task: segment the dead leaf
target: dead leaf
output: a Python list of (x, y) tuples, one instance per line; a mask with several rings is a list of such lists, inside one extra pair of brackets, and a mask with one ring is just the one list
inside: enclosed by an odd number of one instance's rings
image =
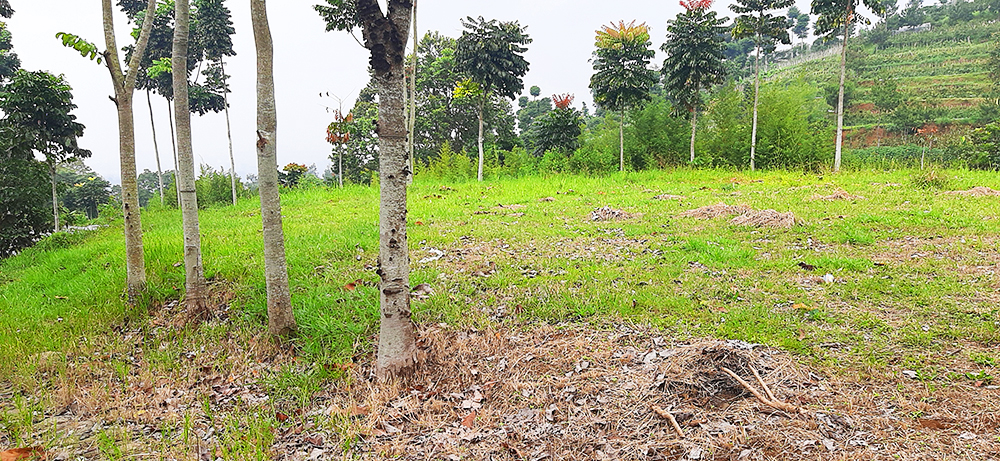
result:
[(356, 285), (354, 282), (350, 282), (346, 284), (345, 284), (343, 288), (348, 291), (353, 291), (356, 289)]
[(950, 428), (955, 425), (949, 422), (933, 419), (917, 419), (921, 427), (941, 430)]
[(462, 426), (469, 428), (473, 428), (475, 424), (475, 420), (477, 416), (477, 411), (473, 411), (462, 419), (462, 423), (461, 421)]
[(804, 262), (799, 262), (798, 265), (801, 268), (807, 271), (813, 271), (817, 268), (815, 266)]
[(276, 412), (276, 418), (279, 422), (283, 422), (287, 421), (289, 417), (288, 415), (281, 412)]
[(47, 456), (44, 450), (40, 447), (33, 447), (29, 448), (18, 448), (0, 452), (0, 461), (15, 461), (33, 459), (47, 459)]

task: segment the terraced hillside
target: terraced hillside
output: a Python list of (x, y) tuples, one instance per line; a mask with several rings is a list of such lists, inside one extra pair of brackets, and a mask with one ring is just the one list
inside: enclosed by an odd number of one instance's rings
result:
[[(849, 89), (849, 101), (846, 123), (853, 129), (874, 127), (880, 118), (874, 103), (872, 89), (887, 78), (895, 83), (904, 101), (902, 106), (909, 110), (913, 125), (932, 123), (940, 125), (963, 126), (981, 123), (980, 106), (990, 95), (991, 82), (987, 68), (990, 54), (994, 47), (992, 36), (1000, 30), (1000, 22), (986, 20), (934, 27), (929, 30), (891, 33), (877, 27), (865, 33), (850, 46), (848, 58), (848, 86), (853, 86), (853, 95)], [(840, 56), (836, 54), (779, 69), (771, 73), (770, 78), (777, 81), (803, 79), (822, 87), (836, 84)], [(883, 123), (893, 123), (890, 114), (882, 114)]]

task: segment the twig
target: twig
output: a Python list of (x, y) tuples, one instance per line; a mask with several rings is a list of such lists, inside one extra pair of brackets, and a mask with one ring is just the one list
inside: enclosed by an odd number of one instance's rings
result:
[(749, 366), (750, 369), (759, 384), (760, 384), (764, 391), (771, 401), (779, 401), (774, 395), (769, 387), (763, 380), (756, 369), (751, 366)]
[(762, 403), (773, 408), (789, 413), (796, 414), (804, 413), (804, 410), (791, 404), (769, 399), (764, 396), (758, 391), (732, 371), (725, 367), (720, 369), (738, 382), (743, 387), (750, 392)]
[(668, 420), (680, 438), (684, 438), (685, 435), (675, 418), (670, 412), (661, 408), (657, 406), (653, 406), (652, 409), (657, 415)]

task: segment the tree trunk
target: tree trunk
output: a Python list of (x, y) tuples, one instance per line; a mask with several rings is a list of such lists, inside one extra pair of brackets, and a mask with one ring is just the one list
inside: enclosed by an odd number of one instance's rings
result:
[(484, 92), (481, 96), (480, 104), (478, 110), (478, 138), (477, 142), (478, 150), (478, 173), (477, 175), (478, 181), (483, 182), (484, 156), (483, 142), (484, 136), (484, 127), (483, 116), (486, 93)]
[(127, 294), (129, 302), (135, 302), (145, 290), (146, 286), (142, 232), (135, 161), (135, 148), (133, 102), (133, 95), (139, 68), (139, 62), (146, 49), (155, 16), (156, 0), (148, 0), (144, 24), (135, 47), (135, 51), (128, 65), (128, 73), (124, 75), (119, 60), (114, 32), (113, 13), (111, 0), (102, 0), (103, 14), (103, 23), (107, 48), (105, 54), (106, 66), (110, 70), (115, 93), (114, 101), (117, 107), (120, 141), (121, 186), (126, 255)]
[(619, 133), (620, 137), (620, 171), (625, 172), (624, 153), (624, 139), (623, 135), (624, 119), (624, 110), (621, 110), (620, 113)]
[[(223, 91), (224, 101), (224, 108), (226, 121), (229, 153), (231, 164), (231, 169), (230, 173), (231, 179), (232, 197), (233, 205), (237, 205), (237, 195), (235, 166), (232, 136), (230, 120), (228, 98), (228, 91)], [(226, 88), (225, 79), (224, 61), (220, 57), (220, 65), (223, 78), (223, 87)]]
[(338, 154), (338, 187), (343, 189), (343, 152), (346, 146), (346, 145), (340, 142), (337, 146)]
[(273, 74), (273, 45), (266, 10), (266, 0), (251, 0), (251, 14), (257, 54), (257, 144), (259, 185), (263, 230), (266, 287), (267, 295), (268, 333), (277, 338), (285, 338), (294, 334), (297, 328), (292, 309), (288, 280), (278, 181), (276, 153), (276, 130), (277, 124)]
[(697, 107), (691, 109), (692, 115), (692, 127), (690, 143), (690, 162), (693, 164), (695, 160), (695, 141), (696, 137), (697, 117)]
[(168, 119), (170, 127), (171, 137), (171, 142), (173, 151), (174, 165), (174, 175), (175, 189), (177, 197), (177, 205), (179, 209), (181, 202), (179, 165), (174, 121), (173, 112), (171, 105), (173, 100), (167, 99), (168, 105)]
[(53, 207), (54, 225), (54, 233), (58, 233), (60, 228), (59, 221), (59, 208), (57, 192), (56, 173), (56, 164), (54, 160), (50, 159), (48, 161), (50, 169), (50, 175)]
[(752, 127), (752, 133), (750, 157), (750, 170), (755, 172), (755, 161), (758, 115), (759, 90), (760, 80), (760, 67), (759, 63), (760, 55), (760, 46), (756, 46), (755, 73), (755, 85)]
[(157, 136), (155, 126), (155, 119), (153, 115), (153, 111), (151, 101), (151, 92), (148, 88), (146, 91), (147, 97), (147, 103), (149, 108), (154, 150), (157, 165), (158, 185), (161, 205), (164, 205), (164, 187), (162, 169), (158, 147)]
[[(407, 375), (413, 370), (415, 357), (415, 331), (411, 318), (409, 282), (409, 261), (406, 224), (407, 211), (406, 202), (406, 182), (409, 172), (406, 166), (405, 133), (403, 122), (403, 91), (402, 70), (401, 65), (399, 71), (376, 77), (379, 92), (380, 150), (380, 235), (379, 274), (381, 278), (380, 306), (382, 314), (377, 364), (380, 377)], [(483, 157), (480, 143), (479, 181), (482, 180)]]
[(849, 6), (845, 22), (840, 65), (840, 77), (838, 98), (837, 119), (837, 128), (835, 154), (834, 172), (839, 172), (841, 167), (842, 154), (843, 134), (844, 102), (844, 91), (846, 75), (846, 63), (847, 45), (850, 28), (849, 26), (852, 14), (851, 8)]
[[(413, 0), (412, 15), (413, 55), (411, 77), (410, 83), (408, 141), (408, 154), (409, 168), (411, 173), (415, 172), (415, 146), (416, 86), (416, 82), (418, 59), (417, 51), (419, 42), (417, 26), (417, 0)], [(408, 177), (408, 184), (412, 184), (413, 174)]]
[(189, 320), (198, 321), (207, 318), (209, 313), (206, 303), (206, 285), (204, 277), (201, 248), (198, 210), (195, 181), (195, 170), (191, 137), (188, 85), (186, 72), (189, 43), (190, 11), (190, 0), (177, 0), (175, 4), (175, 29), (172, 54), (174, 106), (176, 131), (178, 148), (180, 205), (182, 212), (184, 243), (184, 260), (186, 273), (185, 290), (185, 301)]

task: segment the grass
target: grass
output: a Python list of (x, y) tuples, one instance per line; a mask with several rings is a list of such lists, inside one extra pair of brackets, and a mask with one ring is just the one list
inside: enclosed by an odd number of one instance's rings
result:
[[(516, 326), (568, 322), (602, 325), (632, 322), (656, 326), (675, 339), (710, 337), (744, 340), (779, 347), (831, 372), (862, 376), (900, 369), (915, 370), (930, 381), (967, 380), (1000, 362), (992, 348), (1000, 341), (996, 278), (987, 270), (999, 261), (996, 232), (1000, 200), (941, 195), (942, 190), (1000, 186), (995, 174), (969, 171), (858, 171), (826, 176), (783, 171), (750, 173), (683, 169), (666, 172), (629, 173), (604, 177), (558, 176), (446, 184), (418, 178), (409, 195), (409, 243), (413, 262), (411, 284), (430, 283), (436, 294), (414, 305), (417, 321), (473, 328), (499, 324)], [(218, 306), (229, 319), (191, 330), (163, 327), (157, 319), (175, 306), (184, 285), (179, 211), (150, 209), (142, 215), (149, 293), (146, 303), (132, 308), (123, 303), (124, 256), (121, 222), (91, 233), (55, 236), (0, 264), (0, 377), (20, 395), (42, 388), (42, 400), (15, 400), (7, 413), (0, 412), (0, 428), (10, 441), (25, 440), (35, 412), (60, 400), (52, 383), (91, 356), (106, 357), (94, 364), (113, 390), (141, 384), (140, 367), (165, 376), (184, 376), (195, 362), (224, 376), (251, 365), (213, 348), (234, 338), (251, 343), (266, 327), (259, 205), (250, 199), (234, 206), (201, 211), (205, 268)], [(305, 407), (320, 389), (343, 376), (341, 364), (370, 351), (377, 328), (377, 189), (363, 187), (287, 191), (282, 197), (293, 305), (302, 333), (297, 342), (300, 359), (259, 374), (260, 388), (282, 412)], [(213, 417), (223, 453), (233, 459), (269, 459), (259, 448), (273, 442), (273, 418), (226, 415)], [(724, 219), (677, 218), (679, 212), (720, 202), (793, 212), (803, 223), (789, 230), (732, 226)], [(127, 458), (129, 433), (101, 432), (95, 443), (107, 459)], [(591, 222), (589, 212), (604, 205), (634, 213), (632, 220)], [(173, 439), (186, 439), (190, 423), (179, 420), (158, 429)], [(946, 373), (956, 347), (967, 349), (967, 369)], [(815, 200), (840, 188), (866, 198), (850, 201)], [(422, 262), (432, 248), (446, 251), (444, 259)], [(683, 195), (685, 200), (652, 201), (659, 194)], [(203, 419), (211, 415), (211, 405), (196, 413)], [(343, 285), (361, 279), (354, 291)]]

